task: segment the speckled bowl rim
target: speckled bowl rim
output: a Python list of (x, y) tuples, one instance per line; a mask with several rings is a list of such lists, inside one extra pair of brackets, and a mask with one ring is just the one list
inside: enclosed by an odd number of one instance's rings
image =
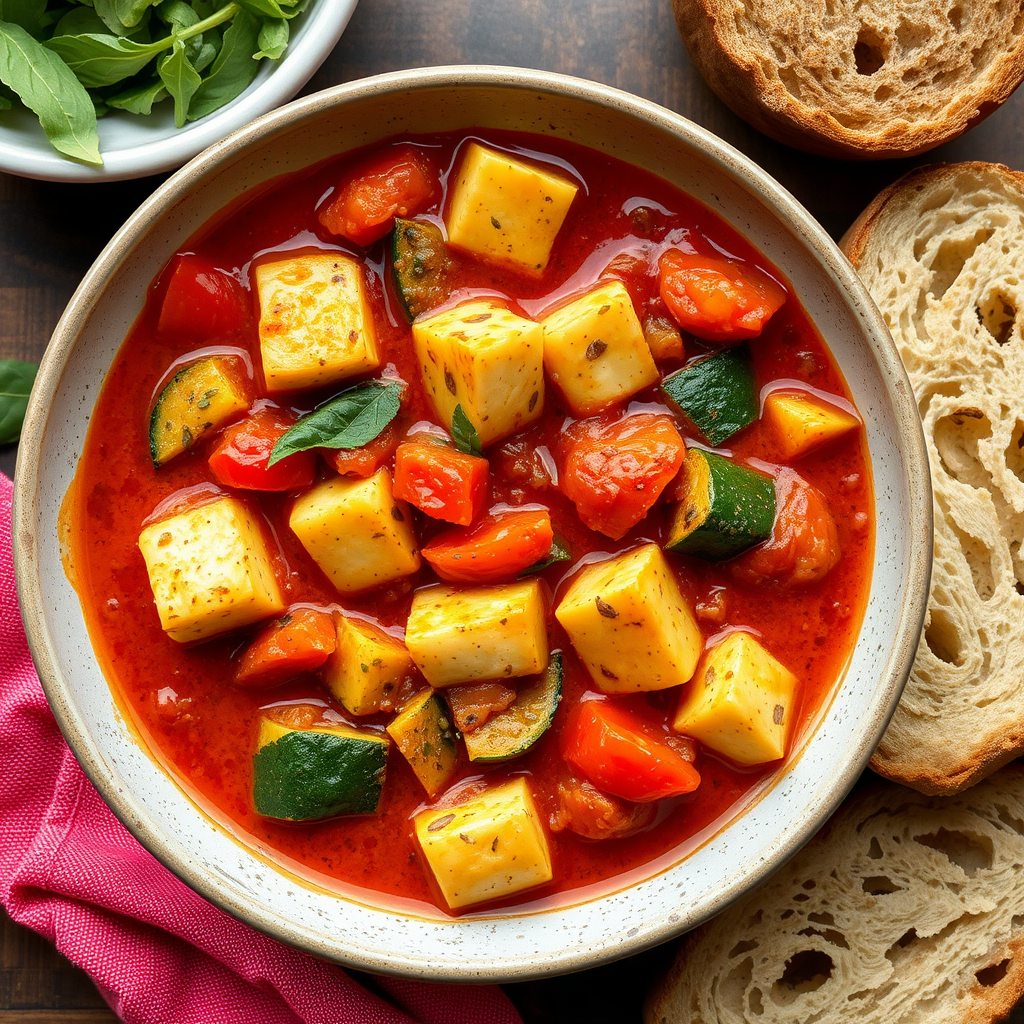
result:
[[(782, 864), (808, 840), (837, 807), (865, 767), (898, 702), (913, 661), (925, 615), (932, 556), (932, 498), (924, 437), (909, 381), (884, 322), (857, 275), (830, 237), (790, 194), (750, 160), (706, 130), (663, 107), (603, 85), (540, 71), (484, 66), (406, 70), (346, 84), (301, 99), (262, 117), (204, 152), (154, 192), (116, 234), (87, 273), (56, 328), (41, 366), (26, 420), (18, 459), (13, 515), (17, 584), (32, 654), (58, 723), (84, 770), (122, 822), (165, 865), (200, 894), (260, 930), (317, 955), (372, 972), (445, 981), (513, 981), (593, 967), (661, 943), (711, 917)], [(217, 165), (261, 144), (263, 138), (347, 102), (423, 89), (468, 89), (494, 87), (598, 105), (675, 136), (768, 207), (800, 237), (842, 296), (880, 373), (896, 427), (894, 447), (902, 461), (905, 511), (911, 518), (899, 609), (892, 609), (893, 637), (873, 706), (858, 709), (857, 740), (835, 769), (804, 783), (810, 792), (798, 821), (787, 823), (758, 856), (737, 866), (701, 905), (650, 907), (652, 879), (568, 907), (449, 920), (424, 920), (327, 893), (317, 898), (338, 903), (362, 927), (364, 914), (382, 937), (380, 946), (328, 936), (240, 894), (219, 873), (190, 860), (182, 841), (153, 827), (146, 809), (104, 758), (63, 676), (45, 618), (38, 524), (41, 476), (40, 456), (52, 401), (87, 316), (151, 221), (175, 207)], [(410, 953), (402, 943), (411, 928), (430, 951)], [(464, 952), (479, 943), (495, 952), (467, 958)], [(640, 927), (622, 927), (640, 907), (645, 900)], [(655, 876), (654, 883), (686, 867), (686, 860)], [(800, 766), (796, 764), (775, 788), (781, 788)], [(665, 885), (652, 891), (666, 896)]]

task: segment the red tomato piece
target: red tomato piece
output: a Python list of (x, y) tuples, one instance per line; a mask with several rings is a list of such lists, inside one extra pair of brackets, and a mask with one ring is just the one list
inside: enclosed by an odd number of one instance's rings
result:
[(325, 663), (336, 647), (336, 629), (333, 617), (329, 613), (307, 608), (299, 608), (290, 612), (261, 632), (244, 652), (235, 673), (235, 683), (252, 691), (272, 688), (301, 673), (315, 670)]
[(557, 790), (558, 808), (551, 821), (553, 831), (568, 830), (587, 839), (594, 840), (623, 838), (636, 832), (651, 824), (657, 813), (654, 803), (631, 803), (601, 792), (589, 782), (571, 776), (559, 781)]
[(567, 450), (559, 488), (575, 505), (585, 526), (618, 540), (643, 519), (678, 472), (685, 454), (685, 444), (669, 415), (639, 413), (613, 422), (600, 418), (578, 421), (566, 433)]
[(841, 554), (838, 532), (824, 495), (791, 469), (783, 467), (775, 481), (777, 510), (772, 535), (767, 541), (736, 559), (731, 566), (731, 573), (739, 580), (756, 583), (774, 581), (785, 586), (796, 586), (812, 583), (824, 577), (837, 563)]
[(297, 417), (275, 407), (269, 406), (260, 409), (245, 419), (225, 429), (217, 446), (209, 458), (210, 470), (220, 483), (233, 488), (266, 491), (292, 491), (311, 486), (315, 477), (316, 459), (314, 451), (300, 452), (287, 456), (268, 468), (267, 464), (275, 443), (296, 421)]
[(428, 440), (411, 440), (398, 446), (395, 459), (394, 493), (397, 498), (407, 501), (431, 517), (466, 527), (477, 518), (487, 501), (489, 474), (487, 459), (465, 453), (438, 441)]
[(610, 701), (587, 700), (573, 708), (569, 715), (562, 740), (562, 752), (566, 760), (581, 772), (600, 790), (629, 801), (642, 803), (693, 792), (700, 783), (700, 775), (682, 755), (626, 709)]
[(343, 236), (364, 247), (390, 232), (396, 216), (406, 217), (429, 208), (440, 195), (439, 174), (423, 152), (408, 146), (386, 152), (380, 158), (356, 171), (354, 176), (341, 185), (333, 201), (320, 212), (319, 221), (332, 234)]
[(486, 582), (514, 576), (542, 559), (550, 552), (554, 537), (548, 509), (523, 509), (500, 512), (489, 515), (472, 527), (447, 530), (422, 548), (422, 554), (442, 579), (451, 582)]
[(179, 257), (166, 291), (158, 322), (158, 331), (163, 334), (174, 334), (190, 340), (208, 340), (228, 336), (244, 328), (249, 317), (249, 300), (241, 286), (236, 280), (201, 257), (187, 254)]
[(777, 283), (755, 267), (723, 258), (684, 253), (670, 248), (659, 260), (661, 297), (680, 326), (699, 338), (715, 342), (733, 342), (759, 335), (770, 317), (781, 307), (786, 298), (786, 291)]
[(382, 465), (388, 461), (395, 450), (398, 442), (398, 434), (393, 424), (389, 424), (379, 436), (364, 446), (352, 449), (321, 449), (325, 458), (338, 474), (365, 478), (373, 475)]

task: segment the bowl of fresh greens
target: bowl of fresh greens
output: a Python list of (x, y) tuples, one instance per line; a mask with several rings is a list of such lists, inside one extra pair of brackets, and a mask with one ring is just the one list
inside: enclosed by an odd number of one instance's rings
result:
[(176, 168), (224, 136), (294, 96), (330, 53), (349, 21), (358, 0), (3, 0), (0, 4), (0, 170), (34, 178), (72, 181), (129, 179)]

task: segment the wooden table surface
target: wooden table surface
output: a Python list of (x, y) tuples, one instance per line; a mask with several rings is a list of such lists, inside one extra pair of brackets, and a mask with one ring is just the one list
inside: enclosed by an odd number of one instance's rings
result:
[[(305, 91), (402, 68), (463, 63), (515, 65), (577, 75), (621, 88), (676, 110), (732, 143), (781, 181), (837, 239), (873, 194), (914, 165), (939, 160), (984, 159), (1024, 168), (1024, 90), (966, 136), (915, 160), (862, 164), (838, 162), (805, 155), (759, 135), (723, 106), (698, 77), (675, 31), (669, 0), (511, 0), (502, 4), (470, 0), (362, 0), (343, 38)], [(0, 174), (0, 358), (38, 359), (63, 308), (84, 273), (118, 226), (163, 179), (158, 177), (123, 183), (75, 185), (38, 182)], [(116, 1020), (86, 976), (30, 931), (14, 924), (0, 912), (0, 1024), (107, 1024)], [(670, 944), (616, 964), (571, 976), (507, 987), (528, 1024), (639, 1024), (645, 988), (672, 956)], [(0, 447), (0, 470), (13, 474), (15, 449)], [(1020, 1007), (1010, 1019), (1024, 1024)]]

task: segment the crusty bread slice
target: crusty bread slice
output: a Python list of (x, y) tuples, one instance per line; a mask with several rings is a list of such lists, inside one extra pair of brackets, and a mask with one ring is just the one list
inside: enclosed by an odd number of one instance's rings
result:
[(646, 1024), (981, 1024), (1006, 1014), (1024, 990), (1024, 898), (1024, 769), (1010, 765), (968, 793), (955, 797), (927, 797), (878, 778), (856, 792), (816, 837), (771, 879), (685, 938), (671, 970), (649, 995), (644, 1016)]
[(935, 497), (935, 535), (932, 586), (923, 638), (903, 697), (871, 764), (878, 772), (926, 792), (956, 792), (972, 784), (1024, 751), (1024, 421), (1024, 175), (993, 164), (965, 163), (916, 169), (878, 196), (851, 228), (841, 243), (883, 314), (907, 367), (925, 428)]
[(698, 70), (721, 99), (750, 124), (784, 143), (818, 154), (853, 159), (905, 156), (927, 150), (964, 132), (1005, 101), (1024, 77), (1024, 7), (1019, 0), (900, 0), (673, 0), (678, 27)]

